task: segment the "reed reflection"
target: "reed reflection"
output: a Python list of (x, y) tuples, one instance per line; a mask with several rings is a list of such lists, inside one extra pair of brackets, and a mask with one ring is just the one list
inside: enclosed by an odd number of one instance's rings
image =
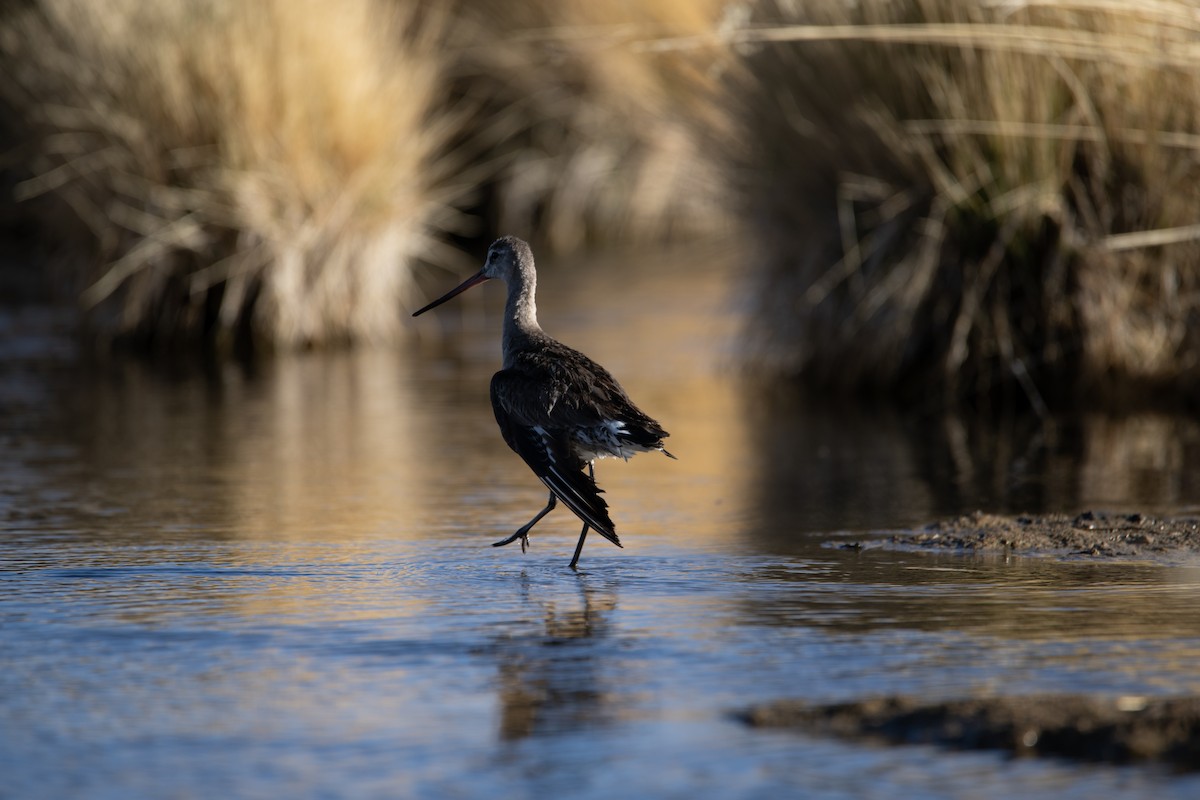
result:
[(1200, 424), (1186, 417), (1152, 413), (1117, 417), (1101, 414), (1042, 421), (1036, 417), (986, 418), (957, 413), (922, 416), (877, 406), (832, 405), (791, 390), (776, 390), (747, 395), (747, 430), (757, 478), (748, 482), (761, 518), (749, 531), (751, 539), (772, 552), (800, 552), (810, 545), (799, 533), (847, 530), (885, 530), (923, 525), (937, 518), (983, 510), (994, 513), (1073, 513), (1091, 508), (1142, 510), (1168, 514), (1190, 506), (1200, 490)]
[(385, 349), (284, 355), (254, 365), (226, 364), (167, 369), (136, 360), (118, 360), (91, 371), (82, 367), (46, 378), (52, 401), (28, 416), (28, 460), (8, 467), (28, 489), (21, 507), (31, 520), (52, 520), (57, 531), (77, 531), (80, 539), (104, 544), (174, 542), (191, 532), (200, 541), (357, 539), (374, 536), (425, 536), (428, 530), (409, 522), (436, 519), (443, 495), (453, 494), (465, 480), (460, 459), (424, 460), (417, 455), (447, 449), (469, 452), (474, 423), (495, 426), (486, 407), (466, 408), (458, 374), (423, 383), (418, 371), (429, 366)]

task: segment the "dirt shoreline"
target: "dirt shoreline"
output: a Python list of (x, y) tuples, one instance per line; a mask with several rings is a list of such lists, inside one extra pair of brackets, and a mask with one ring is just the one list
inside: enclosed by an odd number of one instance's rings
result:
[(1071, 695), (1038, 695), (968, 699), (945, 702), (927, 702), (905, 695), (820, 706), (790, 699), (756, 706), (738, 716), (751, 727), (786, 728), (847, 739), (900, 744), (933, 744), (954, 749), (1003, 751), (1016, 756), (1046, 756), (1115, 764), (1158, 764), (1183, 771), (1200, 771), (1200, 697), (1152, 698), (1137, 696), (1102, 698)]
[(1137, 560), (1171, 560), (1200, 555), (1200, 517), (1162, 518), (1140, 513), (1120, 514), (1097, 511), (1087, 511), (1075, 516), (1061, 514), (1010, 517), (977, 512), (954, 519), (936, 522), (920, 530), (889, 532), (883, 537), (830, 543), (842, 549), (873, 549), (878, 548), (967, 553), (1006, 553)]

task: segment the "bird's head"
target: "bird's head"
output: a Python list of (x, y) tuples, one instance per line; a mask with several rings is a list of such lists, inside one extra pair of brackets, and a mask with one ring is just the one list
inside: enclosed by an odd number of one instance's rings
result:
[(527, 267), (531, 272), (533, 267), (533, 257), (529, 244), (514, 236), (504, 236), (491, 244), (484, 264), (481, 270), (447, 293), (413, 313), (414, 317), (442, 304), (471, 288), (490, 279), (500, 279), (511, 284), (518, 272)]

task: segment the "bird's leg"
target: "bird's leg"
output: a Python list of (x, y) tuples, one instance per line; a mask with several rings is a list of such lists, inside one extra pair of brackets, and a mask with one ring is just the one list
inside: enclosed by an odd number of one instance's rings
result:
[(587, 534), (590, 526), (586, 523), (583, 526), (572, 560), (569, 566), (573, 570), (577, 569), (577, 565), (584, 543)]
[(556, 507), (557, 500), (554, 494), (550, 493), (547, 505), (529, 522), (516, 531), (513, 535), (501, 541), (495, 542), (492, 546), (497, 547), (508, 545), (519, 539), (521, 540), (521, 548), (523, 553), (525, 553), (529, 544), (528, 531), (541, 519), (552, 510)]
[[(586, 522), (583, 526), (572, 560), (569, 566), (572, 570), (577, 569), (577, 564), (590, 526)], [(588, 461), (588, 467), (589, 475), (594, 482), (594, 461)]]

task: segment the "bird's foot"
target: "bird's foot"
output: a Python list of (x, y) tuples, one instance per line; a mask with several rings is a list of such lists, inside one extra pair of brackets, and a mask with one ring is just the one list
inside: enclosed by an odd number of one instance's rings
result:
[(493, 543), (492, 547), (500, 547), (508, 545), (520, 539), (522, 553), (526, 552), (529, 546), (529, 537), (527, 532), (519, 531), (510, 536), (500, 541)]

